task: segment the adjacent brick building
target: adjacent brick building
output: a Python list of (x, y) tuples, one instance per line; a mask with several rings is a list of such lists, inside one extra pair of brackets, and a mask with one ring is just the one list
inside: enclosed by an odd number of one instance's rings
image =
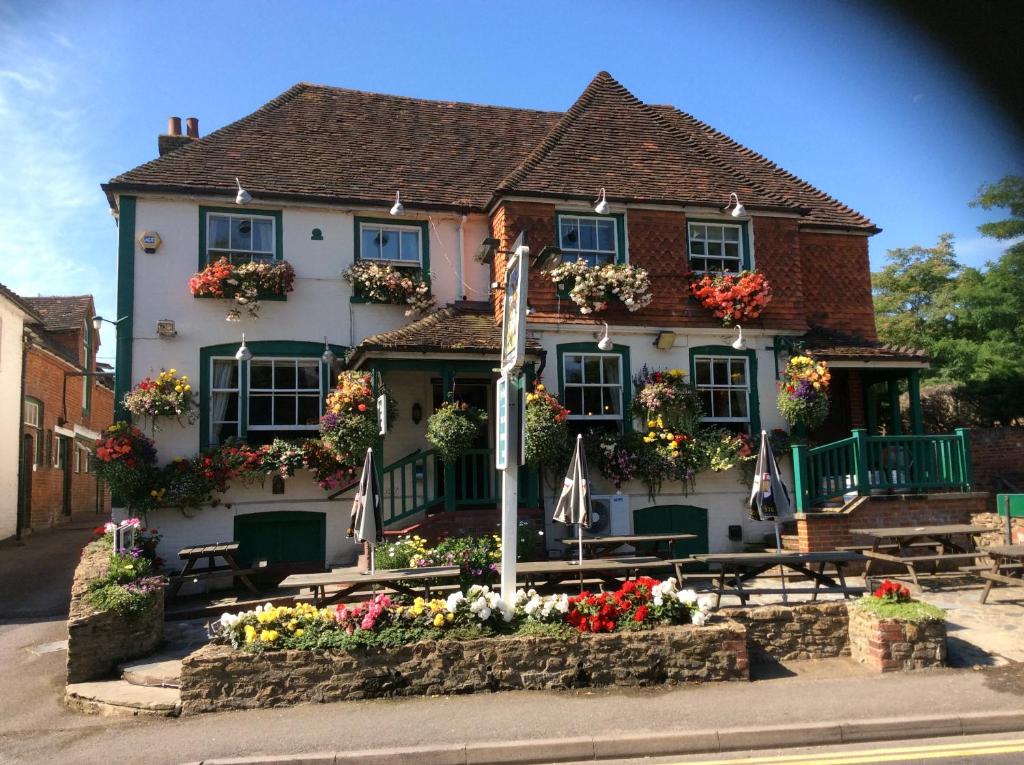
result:
[(93, 514), (103, 516), (110, 512), (110, 494), (98, 481), (93, 471), (92, 456), (96, 438), (113, 421), (113, 386), (107, 370), (96, 362), (100, 339), (93, 329), (94, 303), (91, 295), (27, 298), (23, 299), (41, 319), (25, 326), (25, 365), (22, 425), (22, 488), (19, 504), (23, 529), (39, 529), (64, 523), (76, 515)]

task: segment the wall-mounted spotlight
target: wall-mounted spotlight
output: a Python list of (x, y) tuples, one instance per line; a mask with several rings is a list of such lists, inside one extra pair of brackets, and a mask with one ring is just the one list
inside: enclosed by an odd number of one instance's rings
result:
[(325, 335), (324, 340), (324, 351), (321, 357), (322, 362), (330, 368), (334, 365), (337, 359), (336, 355), (331, 349)]
[(241, 344), (235, 355), (236, 360), (242, 362), (252, 361), (253, 355), (250, 349), (246, 346), (244, 333), (242, 333), (242, 339)]
[(614, 346), (609, 334), (609, 327), (607, 322), (603, 322), (604, 326), (604, 334), (597, 344), (599, 349), (602, 351), (610, 351)]
[(474, 260), (479, 263), (486, 265), (490, 265), (493, 261), (495, 254), (500, 243), (498, 239), (491, 237), (487, 237), (482, 242), (477, 252), (474, 256)]
[(400, 200), (400, 191), (396, 191), (395, 201), (389, 212), (393, 216), (399, 216), (404, 214), (404, 206)]
[(249, 203), (252, 199), (252, 195), (242, 187), (238, 177), (236, 177), (236, 184), (238, 189), (235, 200), (235, 204), (241, 205)]
[(737, 333), (737, 338), (731, 343), (731, 347), (736, 350), (746, 350), (748, 347), (745, 341), (741, 325), (736, 325)]
[(657, 334), (653, 344), (658, 350), (668, 350), (672, 348), (676, 339), (677, 335), (675, 332), (669, 331), (659, 331)]
[(744, 216), (746, 213), (745, 207), (741, 204), (736, 193), (730, 193), (729, 201), (723, 210), (728, 210), (731, 205), (735, 204), (731, 212), (732, 217), (736, 218)]
[(606, 191), (604, 187), (601, 187), (598, 198), (595, 205), (594, 210), (597, 214), (603, 215), (608, 214), (610, 207), (606, 199)]
[(547, 245), (541, 249), (539, 253), (530, 257), (531, 267), (544, 271), (553, 269), (562, 263), (562, 250), (552, 245)]

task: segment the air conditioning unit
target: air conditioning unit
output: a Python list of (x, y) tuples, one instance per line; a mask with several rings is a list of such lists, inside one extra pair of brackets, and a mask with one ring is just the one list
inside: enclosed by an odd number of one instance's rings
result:
[(596, 495), (591, 498), (592, 506), (592, 512), (590, 534), (601, 535), (623, 535), (632, 533), (632, 526), (628, 496), (622, 495)]

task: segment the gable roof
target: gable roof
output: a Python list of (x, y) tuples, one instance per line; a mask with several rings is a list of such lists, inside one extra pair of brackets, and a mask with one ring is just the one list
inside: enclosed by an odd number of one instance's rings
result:
[(41, 318), (43, 326), (48, 332), (60, 332), (80, 329), (84, 323), (91, 320), (93, 300), (92, 295), (80, 295), (78, 296), (44, 296), (23, 298)]
[[(501, 325), (495, 322), (491, 304), (487, 302), (460, 301), (435, 310), (419, 319), (396, 329), (369, 336), (360, 342), (349, 356), (348, 363), (354, 365), (363, 354), (373, 351), (435, 353), (484, 354), (490, 356), (501, 351)], [(537, 339), (527, 336), (527, 351), (534, 354), (544, 353)]]
[(251, 114), (185, 146), (113, 178), (103, 188), (108, 193), (148, 191), (234, 195), (236, 175), (254, 197), (390, 206), (398, 189), (409, 208), (483, 210), (503, 194), (589, 199), (603, 186), (612, 201), (724, 206), (728, 193), (734, 190), (749, 209), (785, 211), (802, 216), (801, 223), (877, 232), (871, 221), (690, 115), (669, 106), (645, 105), (605, 72), (600, 72), (566, 113), (427, 100), (300, 83)]
[(11, 302), (27, 315), (30, 321), (37, 322), (41, 322), (42, 318), (30, 304), (25, 299), (18, 295), (1, 283), (0, 284), (0, 294)]

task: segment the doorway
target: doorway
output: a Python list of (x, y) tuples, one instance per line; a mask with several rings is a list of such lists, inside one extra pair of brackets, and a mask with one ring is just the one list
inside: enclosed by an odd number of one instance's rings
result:
[(32, 485), (35, 457), (35, 440), (32, 435), (24, 434), (22, 441), (21, 461), (19, 473), (18, 516), (19, 520), (18, 528), (23, 529), (30, 527), (32, 496)]
[(62, 472), (62, 514), (69, 517), (72, 513), (72, 472), (70, 454), (70, 450), (71, 442), (69, 438), (63, 436), (59, 436), (57, 445), (58, 451), (58, 464)]

